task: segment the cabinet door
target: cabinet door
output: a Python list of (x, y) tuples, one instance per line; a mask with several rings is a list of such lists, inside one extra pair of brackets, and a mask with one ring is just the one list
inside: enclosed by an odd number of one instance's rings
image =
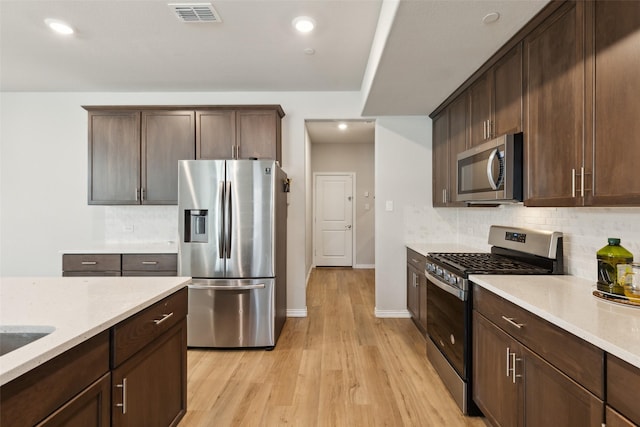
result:
[(457, 155), (467, 149), (468, 136), (467, 117), (469, 104), (466, 92), (452, 102), (448, 108), (449, 112), (449, 154), (448, 167), (449, 169), (447, 206), (453, 207), (456, 206), (466, 206), (465, 202), (457, 202)]
[(275, 110), (239, 110), (236, 114), (236, 121), (238, 153), (237, 157), (243, 159), (253, 158), (262, 159), (271, 159), (281, 161), (280, 156), (280, 118)]
[(522, 420), (519, 416), (519, 381), (514, 381), (514, 377), (521, 366), (514, 356), (521, 353), (521, 346), (513, 339), (474, 310), (473, 315), (473, 375), (472, 392), (474, 401), (494, 426), (509, 427), (522, 426)]
[(613, 409), (608, 405), (606, 407), (606, 424), (605, 422), (606, 427), (633, 427), (637, 426), (636, 424)]
[(59, 426), (72, 427), (108, 427), (110, 424), (110, 393), (111, 377), (109, 372), (102, 377), (55, 412), (40, 423), (37, 424), (38, 427), (55, 427)]
[(523, 409), (525, 426), (550, 426), (565, 427), (580, 426), (601, 427), (604, 419), (604, 402), (583, 388), (525, 347), (522, 348), (520, 356), (523, 362), (522, 378), (518, 378), (524, 385)]
[(594, 11), (593, 39), (595, 46), (594, 74), (595, 82), (594, 140), (593, 173), (592, 179), (593, 191), (592, 205), (640, 205), (640, 174), (636, 173), (637, 161), (640, 157), (640, 143), (637, 138), (640, 133), (640, 104), (637, 99), (640, 89), (640, 3), (632, 1), (600, 1), (593, 3)]
[(478, 79), (468, 90), (470, 103), (469, 116), (470, 138), (470, 146), (472, 147), (482, 143), (491, 138), (491, 113), (492, 91), (491, 72), (487, 72)]
[(432, 138), (432, 203), (434, 207), (442, 207), (447, 205), (447, 200), (449, 196), (449, 151), (448, 144), (449, 120), (448, 111), (446, 109), (433, 119)]
[(195, 128), (194, 111), (142, 111), (142, 175), (141, 200), (143, 204), (177, 204), (178, 160), (195, 160)]
[(204, 110), (202, 111), (196, 111), (196, 158), (213, 160), (220, 159), (233, 159), (235, 155), (236, 133), (236, 115), (235, 111), (229, 110)]
[(584, 91), (583, 31), (582, 17), (583, 3), (567, 2), (525, 39), (525, 75), (527, 91), (525, 107), (525, 171), (525, 206), (574, 206), (582, 203), (575, 185), (579, 178), (583, 155)]
[(163, 426), (176, 425), (186, 411), (186, 318), (121, 365), (112, 371), (112, 426)]
[(419, 300), (419, 285), (418, 272), (413, 266), (409, 265), (407, 267), (407, 307), (411, 315), (412, 319), (417, 323), (419, 318), (420, 313)]
[(139, 204), (140, 172), (140, 111), (89, 111), (89, 139), (88, 204)]
[(522, 54), (522, 45), (520, 42), (506, 54), (493, 68), (493, 76), (494, 112), (492, 122), (493, 136), (499, 136), (510, 133), (517, 133), (522, 131), (522, 105), (523, 97)]

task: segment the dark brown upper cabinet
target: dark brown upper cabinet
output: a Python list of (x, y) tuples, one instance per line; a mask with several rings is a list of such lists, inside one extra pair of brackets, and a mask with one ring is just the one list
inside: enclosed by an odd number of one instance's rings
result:
[(110, 204), (125, 205), (148, 204), (177, 204), (177, 192), (178, 160), (195, 159), (194, 134), (194, 111), (89, 110), (89, 185), (88, 204)]
[(230, 110), (196, 111), (196, 158), (201, 159), (272, 159), (281, 162), (281, 118), (285, 115), (280, 106), (267, 106), (263, 108), (245, 108)]
[(469, 109), (469, 146), (472, 147), (491, 139), (509, 133), (516, 133), (522, 131), (522, 94), (523, 90), (522, 61), (522, 53), (521, 42), (504, 55), (497, 63), (478, 78), (468, 90), (470, 104)]
[(526, 206), (574, 206), (582, 204), (581, 177), (584, 172), (584, 89), (585, 85), (583, 49), (584, 31), (583, 23), (584, 3), (567, 2), (524, 40), (526, 93), (525, 112), (525, 136), (526, 140), (525, 161), (526, 167), (525, 182)]
[(227, 159), (248, 158), (273, 159), (281, 162), (281, 119), (285, 114), (279, 105), (258, 105), (254, 106), (136, 106), (84, 107), (89, 113), (89, 132), (88, 203), (98, 205), (137, 205), (144, 204), (173, 205), (177, 204), (178, 161), (193, 159)]
[(587, 84), (587, 93), (593, 88), (593, 101), (587, 105), (594, 105), (593, 126), (587, 134), (587, 147), (593, 147), (593, 156), (587, 156), (585, 176), (585, 204), (597, 206), (626, 205), (640, 205), (640, 176), (635, 169), (640, 158), (640, 105), (638, 98), (640, 91), (640, 3), (633, 1), (600, 1), (587, 4), (587, 26), (588, 30), (587, 45), (587, 69), (591, 74), (594, 84)]
[(466, 92), (460, 96), (454, 101), (433, 120), (433, 192), (432, 203), (434, 207), (448, 207), (465, 206), (465, 203), (456, 201), (457, 193), (457, 155), (466, 149), (468, 137), (467, 114), (469, 102)]
[(139, 204), (140, 174), (140, 128), (141, 116), (139, 111), (89, 111), (88, 135), (89, 141), (88, 158), (88, 204)]
[(195, 113), (191, 111), (142, 111), (142, 169), (142, 182), (139, 199), (142, 204), (177, 204), (178, 160), (195, 160), (195, 148), (194, 144), (195, 136)]

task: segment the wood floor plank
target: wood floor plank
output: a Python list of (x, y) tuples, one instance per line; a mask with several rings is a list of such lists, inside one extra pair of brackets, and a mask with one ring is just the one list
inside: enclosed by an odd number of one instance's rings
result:
[(188, 409), (180, 427), (203, 426), (294, 426), (298, 427), (343, 426), (418, 426), (485, 427), (484, 418), (463, 417), (426, 357), (425, 340), (410, 319), (381, 319), (374, 316), (375, 271), (343, 268), (319, 268), (312, 272), (307, 289), (307, 318), (288, 318), (274, 351), (188, 349)]

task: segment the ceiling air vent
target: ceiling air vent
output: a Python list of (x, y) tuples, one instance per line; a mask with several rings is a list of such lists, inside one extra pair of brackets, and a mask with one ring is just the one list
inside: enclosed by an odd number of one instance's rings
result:
[(218, 23), (223, 22), (217, 12), (213, 7), (211, 3), (172, 3), (167, 5), (174, 12), (179, 20), (186, 23), (204, 22), (209, 23)]

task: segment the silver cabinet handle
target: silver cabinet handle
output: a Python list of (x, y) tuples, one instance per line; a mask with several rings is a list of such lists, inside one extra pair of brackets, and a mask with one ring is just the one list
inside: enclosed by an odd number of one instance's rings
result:
[(442, 191), (442, 201), (443, 203), (447, 203), (447, 191), (448, 190), (444, 189)]
[(507, 321), (508, 323), (517, 328), (520, 329), (525, 325), (523, 324), (516, 323), (514, 318), (510, 318), (503, 315), (504, 316), (501, 316), (503, 320)]
[(122, 403), (119, 403), (114, 406), (118, 407), (122, 407), (122, 415), (126, 414), (127, 402), (127, 379), (123, 377), (122, 384), (116, 384), (116, 387), (122, 389)]
[(486, 121), (487, 120), (483, 121), (483, 139), (487, 140), (487, 125), (486, 127), (487, 123)]
[(135, 201), (139, 201), (140, 197), (140, 189), (136, 188), (134, 190), (135, 197)]
[(575, 198), (576, 196), (576, 188), (575, 184), (577, 183), (575, 182), (576, 176), (576, 171), (574, 167), (571, 171), (572, 177), (572, 197)]
[(141, 263), (144, 265), (156, 265), (159, 263), (156, 261), (142, 261)]
[(512, 372), (513, 374), (512, 381), (515, 385), (516, 379), (516, 353), (514, 352), (512, 353), (511, 354)]
[(487, 137), (488, 139), (492, 138), (493, 134), (492, 133), (492, 126), (493, 124), (491, 120), (487, 120)]
[(585, 176), (584, 167), (585, 166), (581, 167), (581, 197), (584, 197), (585, 189)]
[(95, 261), (82, 261), (81, 264), (84, 265), (95, 265), (98, 263)]
[(141, 188), (141, 201), (144, 201), (145, 200), (145, 196), (146, 190), (143, 188)]
[(156, 324), (154, 325), (159, 325), (167, 320), (172, 317), (174, 313), (172, 312), (168, 314), (163, 314), (161, 319), (156, 319), (152, 321)]
[(510, 349), (508, 346), (506, 349), (506, 376), (509, 377), (510, 375)]

